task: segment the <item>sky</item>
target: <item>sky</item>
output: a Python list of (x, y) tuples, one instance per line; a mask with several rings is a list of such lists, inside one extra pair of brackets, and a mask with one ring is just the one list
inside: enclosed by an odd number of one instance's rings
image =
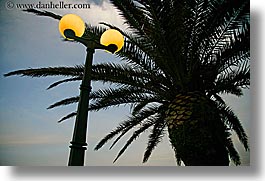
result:
[[(2, 0), (0, 3), (0, 30), (1, 34), (0, 39), (0, 139), (0, 165), (50, 166), (62, 166), (67, 165), (69, 150), (69, 143), (72, 137), (74, 119), (68, 120), (60, 124), (56, 123), (60, 118), (76, 109), (76, 105), (72, 105), (48, 110), (46, 108), (53, 103), (64, 98), (79, 95), (79, 83), (71, 83), (60, 86), (51, 90), (45, 90), (54, 81), (62, 79), (62, 77), (52, 78), (32, 78), (15, 76), (5, 78), (3, 74), (15, 70), (29, 68), (35, 68), (53, 66), (71, 66), (84, 63), (85, 57), (85, 47), (79, 44), (63, 42), (58, 30), (58, 21), (44, 17), (39, 17), (26, 13), (15, 7), (10, 9), (6, 7), (7, 0)], [(147, 142), (147, 133), (142, 136), (132, 144), (116, 163), (112, 163), (119, 150), (126, 141), (126, 137), (119, 142), (112, 150), (108, 150), (110, 143), (97, 152), (93, 150), (98, 141), (119, 124), (120, 122), (128, 117), (130, 113), (129, 107), (119, 107), (93, 113), (89, 113), (89, 121), (87, 141), (88, 143), (85, 165), (90, 166), (175, 166), (176, 164), (173, 151), (166, 136), (153, 153), (148, 162), (144, 164), (142, 162), (143, 155)], [(90, 9), (64, 9), (66, 10), (45, 9), (61, 15), (70, 13), (74, 13), (93, 25), (98, 25), (99, 22), (105, 22), (113, 24), (123, 29), (127, 29), (114, 7), (106, 0), (91, 1), (80, 0), (76, 1), (64, 1), (71, 3), (90, 3)], [(225, 99), (239, 117), (248, 135), (250, 136), (250, 125), (251, 117), (250, 108), (251, 102), (249, 90), (245, 90), (244, 95), (240, 98), (232, 96), (224, 96)], [(94, 56), (94, 63), (114, 61), (120, 61), (113, 55), (109, 54), (105, 51), (97, 50)], [(235, 136), (235, 144), (242, 158), (242, 165), (250, 165), (249, 153), (245, 152)], [(92, 84), (93, 89), (98, 89), (101, 85), (97, 83)], [(37, 1), (29, 1), (21, 0), (20, 3), (28, 3)], [(42, 3), (47, 3), (49, 0), (41, 0)]]

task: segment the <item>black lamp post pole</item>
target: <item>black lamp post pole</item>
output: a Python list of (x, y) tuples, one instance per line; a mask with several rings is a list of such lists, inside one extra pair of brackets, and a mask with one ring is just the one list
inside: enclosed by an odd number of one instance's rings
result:
[(77, 114), (75, 124), (72, 141), (70, 147), (70, 154), (69, 159), (68, 166), (84, 166), (85, 151), (87, 145), (86, 141), (87, 123), (88, 115), (89, 101), (89, 97), (91, 90), (91, 75), (92, 69), (93, 55), (96, 49), (102, 49), (107, 50), (112, 53), (116, 51), (118, 47), (114, 44), (112, 44), (105, 46), (95, 42), (94, 40), (89, 40), (77, 37), (73, 31), (67, 28), (64, 32), (65, 36), (79, 42), (83, 44), (87, 47), (87, 53), (83, 78), (80, 87), (80, 96), (77, 110)]
[(87, 124), (88, 114), (89, 99), (89, 95), (91, 91), (91, 75), (92, 67), (93, 55), (95, 51), (96, 50), (92, 47), (93, 48), (89, 47), (88, 49), (87, 47), (87, 54), (85, 64), (85, 68), (83, 77), (82, 82), (80, 86), (80, 96), (78, 106), (76, 119), (75, 124), (72, 141), (69, 143), (71, 143), (70, 148), (70, 154), (69, 159), (68, 166), (83, 166), (84, 164), (85, 152), (87, 144), (86, 141)]

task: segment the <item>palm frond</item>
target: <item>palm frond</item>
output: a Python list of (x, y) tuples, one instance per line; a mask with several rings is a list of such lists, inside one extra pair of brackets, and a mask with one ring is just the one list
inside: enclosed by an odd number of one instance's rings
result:
[(48, 90), (57, 86), (63, 83), (75, 81), (79, 81), (82, 80), (82, 77), (75, 77), (73, 78), (65, 79), (55, 82), (48, 87), (47, 90)]
[(228, 68), (232, 66), (238, 66), (243, 61), (247, 61), (250, 56), (250, 25), (248, 22), (245, 29), (241, 31), (242, 32), (235, 37), (230, 39), (229, 43), (224, 48), (221, 52), (221, 53), (216, 55), (216, 61), (217, 69), (219, 70), (218, 73), (220, 73)]
[[(207, 50), (209, 55), (205, 57), (209, 57), (211, 52), (215, 49), (214, 48), (218, 47), (218, 43), (223, 41), (225, 39), (226, 33), (227, 33), (231, 35), (231, 30), (236, 29), (240, 26), (241, 23), (244, 23), (244, 21), (240, 21), (240, 18), (245, 17), (247, 17), (244, 19), (250, 19), (248, 18), (249, 14), (249, 0), (235, 1), (224, 0), (220, 1), (214, 0), (213, 1), (209, 1), (208, 12), (203, 21), (205, 22), (202, 25), (202, 32), (198, 41), (203, 43), (201, 44), (204, 48), (204, 53), (200, 54), (204, 57), (207, 47), (212, 47)], [(204, 60), (207, 61), (207, 58)]]
[(76, 103), (79, 101), (79, 96), (74, 97), (68, 98), (67, 98), (53, 104), (48, 107), (47, 109), (51, 109), (56, 107), (63, 106), (71, 104)]
[(73, 112), (65, 116), (58, 121), (58, 123), (60, 123), (75, 116), (77, 115), (77, 112)]
[(139, 137), (139, 135), (145, 131), (154, 124), (155, 120), (151, 120), (153, 119), (149, 120), (144, 123), (143, 124), (139, 129), (134, 132), (132, 136), (131, 136), (123, 147), (119, 152), (115, 159), (114, 159), (113, 163), (117, 161), (119, 158), (125, 151), (131, 143)]
[(179, 166), (181, 166), (181, 159), (180, 155), (176, 153), (175, 155), (178, 167)]
[(161, 142), (164, 135), (164, 130), (166, 126), (166, 122), (164, 120), (164, 116), (163, 118), (160, 114), (157, 118), (156, 122), (153, 127), (152, 132), (149, 136), (149, 140), (147, 145), (148, 145), (144, 154), (143, 163), (147, 162), (152, 152), (155, 148), (157, 145), (157, 144)]
[(141, 93), (137, 94), (128, 95), (125, 97), (116, 97), (111, 99), (108, 97), (104, 97), (104, 98), (93, 101), (94, 102), (90, 104), (89, 110), (94, 111), (98, 111), (102, 109), (106, 109), (110, 107), (119, 106), (123, 105), (132, 104), (138, 102), (142, 100), (149, 100), (156, 103), (160, 103), (161, 101), (158, 97), (146, 95), (145, 93)]
[[(153, 114), (148, 116), (148, 118), (145, 112), (138, 113), (138, 115), (132, 115), (134, 116), (130, 118), (132, 122), (133, 121), (135, 122), (130, 126), (129, 126), (123, 130), (121, 134), (116, 138), (112, 144), (109, 149), (112, 149), (119, 140), (130, 130), (135, 126), (142, 123), (145, 119), (155, 119), (161, 110), (160, 107), (157, 112)], [(143, 114), (145, 118), (144, 119), (142, 118), (139, 119), (139, 116), (142, 117), (142, 113)], [(136, 120), (137, 118), (137, 122)]]
[(146, 90), (131, 86), (119, 86), (115, 88), (110, 88), (100, 89), (91, 93), (90, 96), (91, 99), (100, 99), (107, 98), (112, 99), (116, 98), (125, 97), (129, 96), (143, 93), (147, 93), (151, 95), (153, 95), (153, 93), (147, 90)]
[(119, 15), (124, 18), (125, 22), (129, 27), (132, 30), (137, 34), (144, 38), (145, 34), (142, 28), (143, 25), (142, 22), (148, 22), (146, 17), (143, 12), (144, 11), (141, 11), (133, 1), (129, 0), (111, 0), (111, 2), (119, 11)]
[(124, 87), (119, 87), (114, 89), (112, 88), (100, 89), (91, 93), (90, 95), (90, 99), (94, 101), (90, 104), (90, 106), (89, 110), (93, 110), (95, 111), (117, 105), (126, 104), (132, 103), (140, 101), (140, 99), (149, 100), (149, 102), (157, 102), (161, 100), (158, 98), (151, 92), (131, 86), (122, 86)]
[[(150, 57), (147, 53), (148, 52), (152, 51), (153, 47), (146, 42), (144, 42), (141, 40), (130, 40), (133, 39), (129, 37), (130, 39), (125, 41), (125, 44), (122, 51), (117, 54), (124, 60), (128, 61), (128, 62), (136, 64), (140, 66), (145, 70), (149, 72), (153, 72), (158, 69), (158, 67), (155, 63)], [(142, 46), (140, 47), (136, 44), (142, 44)]]
[(233, 142), (231, 138), (229, 136), (226, 140), (226, 144), (225, 142), (229, 155), (230, 159), (236, 164), (234, 165), (239, 165), (241, 164), (240, 157), (238, 153), (233, 144)]
[(250, 69), (248, 64), (247, 63), (243, 63), (242, 66), (236, 67), (235, 69), (230, 72), (226, 74), (220, 75), (215, 82), (214, 92), (219, 93), (227, 93), (236, 94), (234, 95), (240, 96), (242, 95), (242, 91), (241, 88), (245, 88), (249, 86), (250, 86)]
[[(139, 112), (138, 114), (131, 117), (129, 117), (129, 119), (121, 123), (117, 128), (112, 131), (107, 135), (99, 142), (95, 148), (95, 150), (97, 150), (101, 148), (104, 144), (115, 136), (120, 133), (123, 135), (129, 131), (132, 128), (139, 124), (146, 119), (151, 116), (157, 113), (158, 109), (158, 107), (148, 107)], [(114, 141), (114, 143), (111, 147), (115, 146), (113, 145), (122, 137), (118, 137), (118, 139)]]
[(131, 113), (133, 116), (138, 114), (141, 110), (147, 106), (149, 104), (154, 102), (151, 100), (144, 100), (142, 101), (141, 101), (137, 103), (133, 106), (132, 113)]
[(234, 113), (231, 108), (230, 108), (224, 104), (220, 104), (218, 108), (221, 114), (222, 115), (224, 116), (225, 124), (229, 126), (230, 128), (234, 130), (238, 137), (240, 142), (244, 145), (245, 150), (248, 151), (249, 149), (248, 142), (248, 138), (243, 127), (240, 122), (240, 121), (236, 115)]
[(131, 65), (109, 63), (106, 63), (102, 64), (98, 64), (93, 66), (92, 69), (92, 80), (97, 81), (107, 82), (114, 83), (122, 85), (126, 85), (133, 86), (147, 90), (154, 92), (160, 93), (165, 91), (166, 86), (162, 86), (163, 82), (159, 83), (159, 85), (155, 85), (157, 81), (156, 76), (140, 69), (136, 69), (130, 66)]
[(57, 76), (71, 76), (69, 77), (82, 76), (83, 74), (83, 65), (81, 66), (65, 67), (56, 67), (38, 68), (34, 69), (34, 68), (25, 69), (13, 71), (8, 73), (4, 74), (4, 76), (12, 76), (16, 75), (34, 77), (38, 77)]
[(22, 10), (26, 12), (35, 14), (39, 16), (43, 16), (50, 17), (54, 19), (60, 20), (62, 17), (62, 16), (55, 14), (51, 12), (45, 11), (41, 11), (34, 9), (24, 9), (26, 10)]
[(211, 61), (204, 65), (200, 67), (200, 73), (204, 79), (205, 85), (209, 85), (217, 79), (223, 78), (231, 73), (235, 72), (235, 68), (236, 69), (240, 68), (241, 70), (248, 69), (247, 65), (249, 65), (250, 53), (249, 51), (250, 47), (250, 42), (249, 38), (250, 34), (250, 30), (251, 29), (247, 28), (244, 33), (243, 31), (235, 38), (231, 38), (228, 42), (226, 46), (224, 46), (224, 49), (217, 53), (212, 55), (212, 57)]

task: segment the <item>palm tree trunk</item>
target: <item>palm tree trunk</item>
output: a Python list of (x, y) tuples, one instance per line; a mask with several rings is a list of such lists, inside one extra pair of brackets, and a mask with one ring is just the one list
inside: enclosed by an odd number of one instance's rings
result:
[(169, 109), (166, 113), (167, 117), (167, 123), (170, 141), (176, 153), (177, 159), (181, 159), (186, 166), (228, 166), (229, 162), (228, 151), (227, 151), (224, 143), (225, 139), (225, 135), (226, 129), (218, 113), (218, 110), (216, 104), (208, 98), (202, 94), (197, 92), (190, 93), (182, 94), (177, 95), (175, 100), (169, 105)]

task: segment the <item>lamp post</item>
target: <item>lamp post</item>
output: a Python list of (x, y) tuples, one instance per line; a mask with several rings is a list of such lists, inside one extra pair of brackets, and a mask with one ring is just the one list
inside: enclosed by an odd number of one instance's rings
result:
[(89, 39), (81, 38), (85, 31), (85, 24), (82, 19), (78, 16), (73, 14), (67, 14), (60, 19), (59, 26), (59, 30), (63, 37), (72, 40), (82, 43), (86, 48), (87, 53), (85, 63), (85, 67), (82, 81), (80, 87), (80, 96), (78, 104), (77, 112), (73, 134), (73, 135), (70, 147), (70, 154), (69, 159), (68, 166), (83, 166), (84, 162), (85, 152), (87, 144), (86, 142), (87, 126), (88, 113), (89, 103), (89, 97), (91, 90), (91, 75), (92, 69), (93, 55), (96, 49), (102, 49), (114, 53), (120, 50), (124, 44), (124, 40), (122, 35), (119, 31), (112, 29), (107, 30), (102, 34), (100, 39), (100, 43), (93, 39), (94, 38)]

